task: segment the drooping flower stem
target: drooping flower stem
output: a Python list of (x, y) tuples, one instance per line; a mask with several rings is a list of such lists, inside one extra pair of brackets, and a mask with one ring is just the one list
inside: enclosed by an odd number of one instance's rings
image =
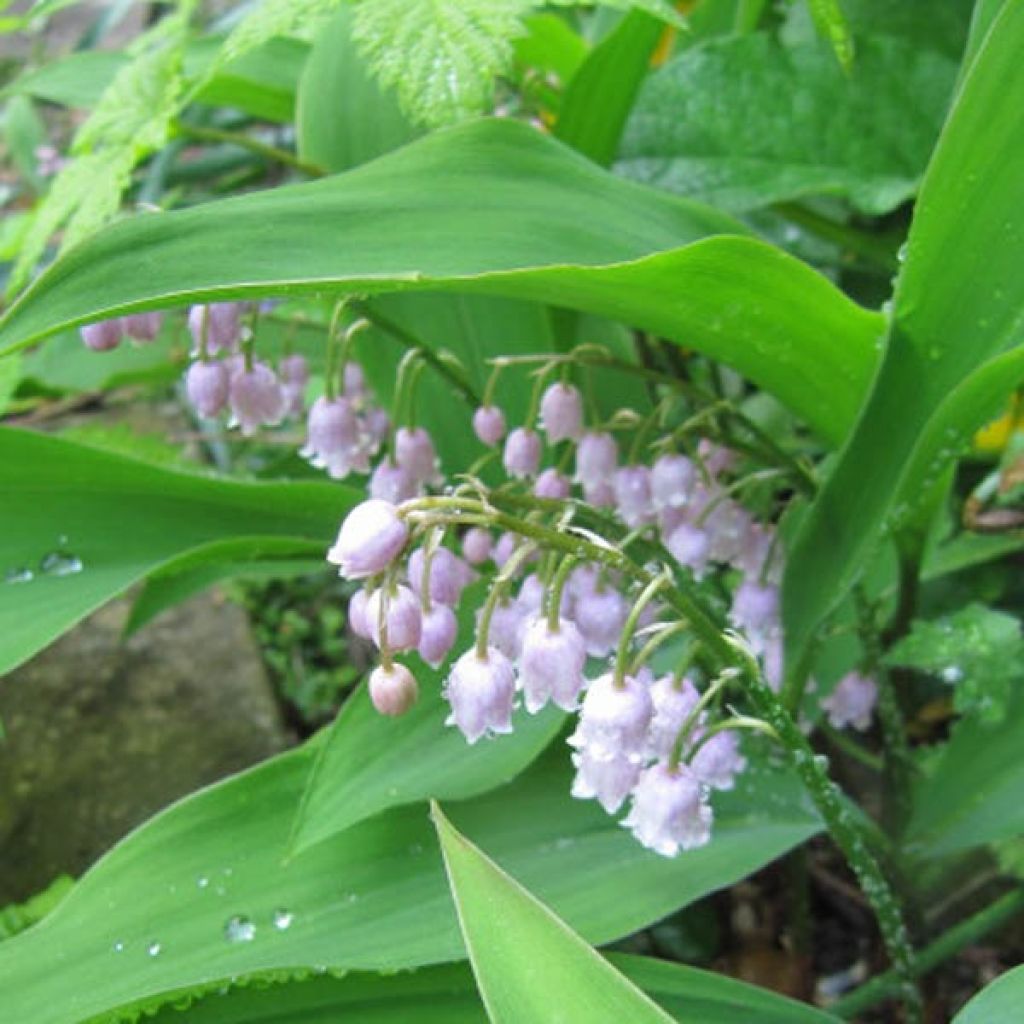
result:
[(535, 544), (526, 543), (518, 546), (506, 562), (494, 583), (482, 609), (477, 632), (476, 653), (479, 659), (486, 660), (490, 626), (495, 608), (506, 592), (512, 579), (525, 560), (535, 549)]
[(345, 305), (344, 299), (337, 302), (334, 307), (329, 324), (326, 339), (325, 378), (325, 393), (328, 400), (333, 401), (337, 395), (338, 361), (337, 356), (338, 344), (337, 335)]
[(563, 592), (569, 576), (577, 561), (576, 557), (572, 555), (565, 555), (559, 564), (546, 594), (548, 627), (551, 632), (558, 632)]
[(669, 767), (675, 769), (682, 760), (682, 752), (694, 727), (699, 721), (701, 715), (704, 711), (728, 683), (736, 680), (739, 674), (735, 668), (727, 668), (711, 683), (681, 724), (669, 757)]
[(613, 679), (615, 687), (622, 689), (625, 685), (625, 679), (629, 662), (629, 654), (631, 642), (636, 630), (639, 618), (644, 609), (662, 588), (668, 584), (668, 576), (663, 573), (651, 578), (646, 585), (630, 610), (620, 636), (615, 662)]
[(685, 621), (676, 621), (658, 628), (634, 657), (629, 670), (631, 674), (635, 674), (653, 655), (663, 644), (674, 637), (686, 632), (688, 625)]
[(768, 736), (778, 742), (779, 738), (774, 729), (767, 723), (761, 719), (748, 716), (737, 716), (721, 720), (704, 731), (688, 750), (686, 760), (690, 763), (701, 748), (712, 738), (721, 732), (741, 730), (752, 731)]

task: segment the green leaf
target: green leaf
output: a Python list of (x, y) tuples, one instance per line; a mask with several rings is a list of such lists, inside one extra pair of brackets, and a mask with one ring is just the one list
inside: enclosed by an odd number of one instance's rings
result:
[[(81, 879), (67, 899), (40, 925), (0, 945), (0, 974), (5, 980), (5, 1009), (12, 1019), (41, 1024), (73, 1024), (110, 1011), (217, 987), (234, 978), (260, 973), (304, 972), (319, 965), (330, 970), (394, 970), (463, 958), (464, 952), (425, 805), (395, 809), (365, 821), (287, 861), (285, 855), (290, 824), (315, 750), (307, 746), (183, 800), (121, 842)], [(759, 769), (745, 774), (742, 789), (716, 802), (716, 834), (710, 845), (669, 860), (647, 852), (593, 803), (570, 800), (568, 753), (563, 747), (540, 761), (510, 785), (449, 808), (454, 823), (594, 944), (614, 940), (717, 888), (730, 885), (818, 830), (793, 777)], [(252, 941), (227, 941), (224, 928), (236, 914), (249, 918), (257, 927)], [(272, 924), (276, 909), (294, 914), (287, 930)]]
[(619, 1018), (640, 1024), (670, 1024), (671, 1018), (605, 960), (559, 918), (452, 827), (435, 802), (430, 813), (436, 829), (461, 930), (479, 990), (492, 1024), (530, 1024), (554, 1013), (567, 1024)]
[(623, 130), (642, 82), (647, 77), (650, 57), (664, 30), (662, 23), (644, 12), (630, 12), (592, 51), (568, 84), (554, 131), (556, 137), (602, 166), (609, 166), (617, 154)]
[(5, 413), (12, 397), (24, 375), (22, 357), (19, 356), (11, 360), (0, 361), (0, 417)]
[[(196, 548), (220, 540), (278, 543), (283, 539), (328, 545), (344, 513), (360, 498), (351, 488), (324, 483), (244, 483), (182, 473), (46, 436), (9, 428), (0, 430), (0, 462), (4, 467), (4, 499), (0, 509), (0, 580), (33, 577), (23, 582), (0, 582), (0, 673), (10, 670), (96, 608), (168, 562)], [(48, 555), (64, 555), (57, 571), (42, 570)], [(77, 560), (81, 571), (67, 571)]]
[(1024, 536), (975, 534), (964, 532), (952, 540), (935, 548), (926, 561), (922, 575), (923, 579), (930, 580), (1002, 558), (1024, 548)]
[(969, 1001), (954, 1018), (952, 1024), (994, 1024), (1001, 1021), (1010, 1022), (1019, 1014), (1024, 997), (1024, 966), (1018, 966), (1001, 975), (991, 982)]
[(373, 79), (365, 61), (354, 44), (351, 31), (354, 14), (347, 4), (324, 24), (317, 36), (299, 83), (296, 126), (298, 153), (302, 159), (331, 171), (347, 170), (404, 144), (419, 134), (406, 119), (392, 93), (384, 91)]
[[(202, 998), (188, 1006), (186, 1015), (169, 1005), (150, 1018), (154, 1024), (170, 1024), (183, 1019), (189, 1024), (318, 1024), (371, 1019), (376, 1024), (487, 1024), (488, 1019), (467, 965), (454, 964), (391, 975), (351, 974), (343, 978), (320, 977), (274, 985), (241, 983), (225, 993)], [(618, 971), (637, 984), (677, 1020), (689, 1024), (797, 1024), (835, 1024), (835, 1018), (819, 1010), (722, 975), (660, 960), (612, 953), (607, 958)]]
[[(1019, 240), (1024, 234), (1024, 179), (1014, 171), (1024, 156), (1024, 66), (1018, 58), (1024, 43), (1024, 5), (1012, 2), (1002, 11), (959, 91), (921, 190), (896, 291), (893, 320), (883, 363), (854, 434), (805, 521), (790, 554), (784, 588), (784, 618), (791, 654), (799, 657), (816, 625), (849, 588), (892, 507), (909, 468), (935, 464), (934, 450), (922, 450), (919, 443), (946, 400), (980, 365), (1024, 338), (1024, 262), (1020, 258)], [(940, 432), (926, 436), (928, 445), (945, 444)]]
[(41, 920), (57, 906), (74, 887), (74, 880), (68, 875), (60, 875), (45, 888), (23, 903), (10, 905), (0, 908), (0, 942), (30, 927)]
[[(471, 747), (459, 731), (445, 724), (451, 708), (440, 694), (449, 666), (436, 671), (417, 661), (413, 667), (421, 693), (414, 707), (399, 719), (382, 716), (372, 706), (364, 683), (346, 702), (322, 744), (315, 767), (311, 773), (293, 831), (292, 849), (301, 851), (387, 808), (421, 801), (431, 796), (446, 799), (465, 799), (510, 781), (549, 744), (567, 717), (552, 707), (535, 717), (518, 708), (513, 721), (515, 733), (509, 738)], [(471, 646), (475, 631), (473, 610), (480, 605), (480, 593), (465, 596), (455, 653)]]
[[(719, 358), (771, 392), (824, 438), (837, 443), (848, 431), (874, 368), (881, 318), (856, 306), (813, 270), (771, 247), (747, 238), (724, 237), (688, 244), (712, 232), (743, 230), (725, 215), (618, 179), (520, 123), (487, 120), (438, 133), (341, 176), (116, 224), (57, 262), (0, 321), (0, 352), (22, 347), (66, 327), (126, 312), (200, 300), (300, 292), (369, 293), (414, 288), (498, 295), (557, 304), (648, 329)], [(337, 244), (339, 225), (344, 225), (345, 245)]]
[(1024, 802), (1019, 798), (1024, 786), (1024, 762), (1020, 755), (1024, 738), (1024, 701), (1018, 688), (1003, 721), (994, 726), (974, 718), (962, 722), (913, 790), (911, 815), (906, 834), (906, 845), (909, 852), (921, 857), (938, 857), (998, 840), (1024, 835)]
[(890, 649), (885, 658), (887, 664), (907, 667), (932, 674), (953, 687), (954, 707), (962, 713), (975, 713), (983, 722), (994, 723), (1003, 721), (1013, 685), (1024, 679), (1024, 640), (1019, 619), (981, 604), (972, 604), (954, 613), (932, 621), (915, 620), (909, 633)]
[(852, 70), (844, 73), (826, 47), (814, 42), (786, 48), (766, 33), (715, 39), (688, 49), (650, 76), (640, 93), (624, 137), (616, 169), (630, 178), (739, 212), (812, 194), (841, 195), (865, 213), (887, 212), (913, 195), (940, 129), (957, 72), (954, 61), (897, 38), (864, 39)]
[(855, 48), (850, 29), (839, 0), (806, 0), (818, 33), (829, 42), (837, 60), (844, 71), (849, 72), (854, 63)]

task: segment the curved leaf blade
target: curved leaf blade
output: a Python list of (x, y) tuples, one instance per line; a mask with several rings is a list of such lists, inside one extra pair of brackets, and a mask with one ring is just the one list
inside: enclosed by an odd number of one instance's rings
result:
[(433, 802), (431, 815), (438, 837), (461, 930), (479, 990), (492, 1024), (530, 1024), (555, 1011), (564, 1024), (581, 1024), (601, 1018), (621, 1018), (641, 1024), (670, 1024), (671, 1018), (605, 960), (555, 914), (461, 835)]
[(1024, 234), (1024, 180), (1018, 171), (1024, 156), (1024, 68), (1018, 57), (1024, 44), (1024, 4), (1010, 3), (1003, 8), (963, 83), (922, 186), (908, 242), (905, 265), (897, 285), (893, 320), (883, 363), (852, 438), (802, 526), (791, 553), (784, 588), (784, 620), (792, 656), (798, 659), (818, 622), (849, 588), (893, 505), (911, 462), (932, 466), (931, 453), (916, 449), (928, 424), (952, 391), (986, 360), (1024, 339), (1024, 262), (1020, 257), (1020, 241)]
[[(313, 483), (249, 483), (180, 472), (55, 438), (6, 427), (0, 430), (0, 462), (3, 466), (3, 501), (0, 507), (0, 578), (16, 579), (27, 570), (33, 577), (22, 582), (0, 582), (0, 674), (16, 666), (96, 608), (150, 573), (190, 552), (226, 541), (253, 557), (260, 552), (308, 554), (315, 543), (326, 548), (344, 513), (362, 497), (349, 486)], [(43, 572), (43, 561), (49, 554), (62, 554), (66, 560), (60, 572)], [(80, 561), (81, 571), (68, 571), (68, 558)]]
[[(264, 973), (302, 973), (318, 966), (340, 971), (401, 969), (460, 959), (464, 954), (425, 805), (394, 809), (356, 825), (290, 860), (286, 859), (289, 828), (315, 749), (307, 746), (182, 800), (120, 843), (81, 879), (67, 899), (35, 928), (0, 944), (0, 974), (5, 980), (5, 1009), (13, 1018), (40, 1024), (74, 1024), (100, 1014), (218, 987), (228, 978)], [(569, 759), (561, 749), (537, 762), (512, 784), (449, 808), (454, 823), (593, 943), (609, 942), (753, 871), (820, 828), (792, 776), (748, 769), (741, 789), (720, 802), (713, 844), (670, 861), (648, 853), (597, 807), (568, 799)], [(257, 927), (252, 941), (227, 941), (224, 928), (234, 915), (246, 915)], [(295, 914), (287, 929), (272, 925), (277, 908)]]
[(643, 327), (718, 357), (773, 393), (826, 439), (838, 443), (848, 429), (874, 367), (880, 318), (851, 303), (820, 275), (770, 246), (745, 238), (704, 236), (743, 229), (718, 212), (616, 178), (530, 128), (509, 122), (482, 121), (433, 135), (332, 179), (216, 202), (191, 210), (139, 217), (105, 230), (57, 262), (0, 321), (0, 349), (11, 351), (66, 327), (127, 312), (208, 299), (301, 292), (370, 293), (418, 288), (500, 295), (565, 306)]
[(997, 1021), (1011, 1021), (1019, 1013), (1024, 997), (1024, 966), (1018, 966), (998, 977), (967, 1003), (954, 1019), (952, 1024), (990, 1024)]

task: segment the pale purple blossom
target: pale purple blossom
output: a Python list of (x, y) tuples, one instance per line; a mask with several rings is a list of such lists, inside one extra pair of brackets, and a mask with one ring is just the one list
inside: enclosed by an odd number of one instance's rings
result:
[(520, 427), (512, 431), (506, 439), (503, 456), (503, 466), (511, 478), (523, 479), (535, 476), (539, 468), (541, 456), (541, 438), (535, 431)]
[(537, 478), (534, 485), (534, 495), (539, 498), (559, 500), (564, 500), (569, 497), (571, 490), (571, 482), (554, 468), (547, 468)]
[(199, 416), (208, 419), (212, 419), (219, 415), (226, 405), (229, 391), (229, 376), (227, 368), (221, 362), (210, 362), (196, 361), (191, 364), (186, 374), (185, 385), (187, 397)]
[(614, 814), (621, 806), (635, 786), (640, 776), (641, 765), (635, 761), (624, 757), (598, 758), (585, 750), (571, 754), (576, 771), (570, 794), (577, 799), (597, 799), (607, 814)]
[(496, 446), (506, 435), (506, 423), (504, 414), (500, 407), (492, 405), (478, 407), (474, 414), (472, 422), (475, 434), (482, 443), (490, 447)]
[(654, 522), (655, 515), (651, 492), (650, 471), (648, 467), (641, 465), (629, 465), (617, 470), (613, 480), (616, 509), (621, 519), (632, 529)]
[(576, 599), (573, 606), (573, 617), (584, 639), (588, 654), (597, 657), (607, 656), (617, 645), (629, 611), (629, 606), (625, 597), (611, 585), (596, 589)]
[(821, 706), (827, 713), (830, 724), (838, 730), (850, 726), (858, 731), (865, 731), (869, 728), (878, 695), (878, 688), (875, 680), (854, 671), (842, 677), (830, 696), (821, 701)]
[[(753, 640), (757, 641), (767, 635), (770, 630), (778, 624), (779, 608), (779, 592), (776, 586), (769, 584), (761, 584), (755, 579), (747, 578), (739, 585), (734, 593), (730, 615), (731, 622), (739, 629), (743, 630)], [(755, 642), (755, 648), (764, 645)]]
[(650, 478), (651, 498), (655, 509), (660, 512), (669, 509), (680, 509), (687, 505), (691, 498), (697, 479), (697, 471), (691, 460), (680, 454), (666, 454), (659, 457), (652, 466)]
[[(530, 615), (530, 610), (517, 600), (505, 598), (498, 601), (493, 610), (489, 626), (488, 643), (496, 648), (506, 657), (514, 661), (519, 655), (523, 631), (527, 620)], [(481, 612), (477, 612), (477, 625), (479, 626)]]
[(586, 752), (597, 759), (618, 757), (642, 760), (645, 755), (648, 729), (653, 715), (653, 704), (648, 688), (636, 678), (627, 674), (623, 678), (621, 686), (616, 684), (614, 674), (610, 672), (601, 676), (590, 685), (585, 694), (577, 728), (568, 741), (573, 746)]
[(579, 440), (576, 451), (576, 463), (575, 480), (586, 488), (595, 486), (602, 483), (610, 483), (618, 464), (618, 446), (611, 434), (600, 432), (587, 432)]
[(155, 340), (161, 329), (163, 318), (161, 313), (157, 311), (126, 315), (121, 318), (121, 325), (124, 333), (137, 342), (147, 343)]
[(369, 486), (370, 497), (384, 500), (397, 505), (416, 496), (418, 492), (417, 484), (407, 470), (385, 458), (376, 467), (370, 477)]
[(540, 407), (540, 421), (549, 443), (554, 444), (564, 440), (577, 440), (582, 435), (583, 415), (582, 395), (574, 386), (559, 382), (548, 387), (541, 398)]
[(457, 618), (451, 607), (436, 601), (422, 616), (421, 638), (417, 650), (424, 661), (434, 669), (438, 668), (447, 656), (456, 640), (458, 628)]
[(232, 377), (229, 389), (229, 403), (233, 418), (245, 437), (253, 436), (261, 425), (271, 426), (280, 423), (285, 413), (285, 398), (280, 384), (272, 369), (264, 363), (256, 361), (250, 370), (243, 369)]
[(121, 342), (123, 337), (122, 324), (118, 318), (85, 325), (80, 330), (80, 336), (86, 347), (95, 352), (108, 351), (117, 347)]
[(287, 417), (297, 417), (301, 415), (305, 406), (305, 395), (309, 377), (309, 369), (307, 360), (303, 355), (295, 353), (284, 357), (279, 363), (278, 371), (285, 400)]
[(482, 527), (470, 527), (462, 538), (462, 549), (463, 557), (467, 563), (474, 566), (482, 564), (490, 558), (494, 544), (491, 532)]
[(348, 624), (354, 635), (364, 639), (371, 639), (371, 631), (367, 613), (369, 594), (365, 589), (360, 589), (350, 599), (348, 607)]
[(659, 762), (643, 772), (633, 792), (633, 804), (622, 824), (630, 829), (641, 844), (664, 856), (673, 857), (680, 851), (699, 847), (709, 842), (713, 815), (706, 796), (706, 790), (692, 771), (682, 764), (674, 768)]
[(233, 302), (211, 303), (209, 306), (195, 305), (190, 308), (188, 316), (188, 326), (194, 342), (194, 351), (202, 352), (201, 346), (204, 316), (206, 320), (206, 338), (207, 352), (214, 354), (221, 351), (235, 352), (241, 337), (240, 304)]
[[(407, 586), (399, 585), (392, 589), (385, 587), (375, 590), (367, 600), (365, 615), (371, 638), (378, 647), (383, 647), (385, 638), (388, 650), (397, 651), (414, 650), (419, 646), (422, 632), (422, 612), (419, 599)], [(382, 624), (386, 629), (386, 639), (382, 631)]]
[(700, 696), (692, 681), (687, 676), (678, 681), (670, 674), (655, 679), (650, 688), (654, 711), (648, 735), (647, 754), (654, 759), (669, 757), (675, 745), (682, 728), (696, 707)]
[(417, 485), (432, 483), (438, 478), (438, 462), (435, 448), (429, 433), (423, 428), (403, 428), (396, 431), (394, 458), (395, 463), (407, 471)]
[[(466, 562), (445, 547), (437, 547), (430, 560), (429, 579), (429, 595), (431, 600), (440, 602), (453, 607), (457, 605), (465, 587), (474, 580), (476, 575)], [(408, 559), (407, 576), (411, 587), (415, 593), (422, 596), (425, 558), (424, 548), (420, 547), (414, 550)]]
[(352, 579), (362, 579), (381, 572), (389, 566), (404, 548), (408, 538), (408, 527), (391, 503), (371, 498), (354, 507), (342, 522), (336, 542), (327, 553), (327, 561), (339, 566), (339, 575)]
[(526, 710), (532, 714), (537, 712), (550, 700), (565, 711), (575, 710), (580, 692), (584, 685), (583, 669), (587, 658), (582, 638), (573, 623), (563, 618), (559, 619), (555, 629), (551, 628), (545, 616), (533, 620), (524, 629), (519, 661), (519, 685), (523, 692)]
[(331, 399), (323, 396), (315, 400), (309, 411), (307, 422), (307, 441), (299, 453), (318, 468), (325, 468), (332, 479), (343, 479), (360, 463), (362, 439), (360, 423), (351, 401), (344, 397)]
[(699, 780), (710, 788), (722, 790), (733, 789), (735, 777), (746, 767), (746, 760), (739, 749), (739, 739), (736, 731), (726, 730), (715, 734), (701, 745), (690, 761), (690, 766)]
[(457, 659), (452, 667), (442, 693), (451, 706), (451, 713), (445, 723), (458, 727), (471, 745), (485, 735), (510, 733), (515, 689), (515, 674), (511, 661), (493, 646), (489, 646), (482, 658), (473, 647)]
[(711, 543), (708, 534), (699, 527), (683, 522), (676, 527), (664, 540), (665, 546), (672, 556), (682, 565), (690, 569), (696, 580), (703, 579), (709, 565)]

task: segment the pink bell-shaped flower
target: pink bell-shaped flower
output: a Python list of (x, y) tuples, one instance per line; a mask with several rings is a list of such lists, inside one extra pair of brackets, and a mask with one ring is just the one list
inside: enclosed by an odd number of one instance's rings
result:
[(511, 661), (494, 647), (488, 647), (484, 656), (478, 655), (475, 646), (458, 658), (452, 667), (442, 694), (451, 705), (451, 713), (445, 723), (458, 727), (471, 745), (485, 735), (510, 733), (515, 687), (515, 674)]
[(648, 736), (648, 755), (655, 759), (667, 759), (670, 755), (682, 728), (699, 701), (699, 693), (690, 679), (685, 677), (677, 684), (672, 675), (665, 675), (655, 680), (651, 685), (650, 690), (654, 711)]
[(717, 733), (701, 745), (691, 760), (690, 765), (697, 778), (708, 787), (721, 790), (733, 789), (735, 776), (743, 770), (747, 763), (739, 749), (739, 738), (735, 731), (726, 730)]
[(564, 440), (578, 440), (582, 434), (583, 420), (583, 409), (582, 394), (573, 386), (560, 382), (552, 385), (545, 390), (540, 403), (540, 420), (549, 444), (554, 444)]
[(350, 401), (345, 398), (330, 399), (322, 395), (311, 406), (307, 420), (307, 441), (299, 453), (318, 468), (326, 468), (332, 479), (343, 479), (351, 472), (357, 459), (361, 440), (359, 420)]
[(850, 726), (858, 731), (866, 731), (870, 726), (874, 709), (878, 696), (878, 687), (874, 679), (864, 676), (857, 672), (851, 672), (842, 677), (832, 693), (820, 703), (827, 713), (830, 724), (838, 730)]
[(387, 667), (379, 665), (371, 672), (368, 685), (370, 699), (377, 711), (384, 715), (395, 717), (405, 714), (415, 703), (418, 697), (418, 685), (411, 671), (402, 664), (396, 662)]
[(579, 694), (585, 683), (583, 672), (586, 656), (583, 640), (575, 626), (567, 619), (559, 619), (556, 630), (551, 629), (546, 617), (539, 617), (530, 622), (524, 630), (519, 660), (519, 685), (523, 693), (526, 710), (532, 714), (536, 713), (550, 700), (563, 710), (572, 711), (576, 708)]
[(630, 829), (641, 844), (664, 856), (674, 857), (680, 850), (694, 849), (709, 842), (713, 815), (706, 799), (706, 791), (694, 773), (684, 764), (672, 769), (666, 764), (659, 762), (643, 772), (634, 790), (632, 808), (622, 824)]
[(534, 485), (534, 495), (539, 498), (559, 500), (564, 500), (568, 498), (571, 492), (571, 482), (554, 468), (547, 468), (537, 478)]
[(473, 429), (479, 440), (484, 444), (490, 447), (496, 446), (506, 435), (506, 423), (504, 414), (500, 407), (492, 405), (486, 405), (476, 409), (472, 418)]
[(429, 433), (422, 427), (412, 429), (402, 427), (396, 432), (395, 441), (394, 461), (409, 473), (418, 485), (430, 483), (438, 477), (438, 462), (435, 448)]
[[(464, 561), (448, 549), (443, 547), (438, 547), (431, 558), (429, 587), (430, 599), (454, 607), (459, 603), (463, 589), (474, 580), (476, 575)], [(422, 548), (417, 548), (410, 555), (407, 568), (407, 576), (411, 588), (418, 595), (422, 595), (425, 554)]]
[(342, 522), (336, 542), (328, 552), (327, 561), (339, 566), (339, 575), (352, 579), (362, 579), (381, 572), (390, 565), (401, 552), (408, 540), (408, 526), (399, 516), (396, 507), (385, 501), (370, 499), (354, 507)]
[(346, 362), (342, 370), (342, 392), (348, 399), (355, 400), (365, 398), (368, 392), (364, 370), (358, 362), (350, 360)]
[(652, 466), (650, 480), (652, 501), (655, 509), (659, 512), (669, 509), (679, 509), (687, 505), (697, 480), (697, 471), (690, 459), (678, 454), (666, 454), (659, 457)]
[(494, 542), (491, 533), (483, 527), (471, 527), (464, 535), (462, 541), (462, 556), (469, 565), (480, 565), (487, 561), (491, 556)]
[(286, 408), (285, 413), (287, 417), (297, 417), (301, 415), (305, 406), (305, 395), (309, 377), (309, 369), (308, 362), (303, 355), (295, 353), (282, 358), (278, 366), (279, 376), (285, 399)]
[(503, 464), (510, 477), (520, 479), (536, 476), (540, 463), (542, 446), (540, 437), (535, 431), (520, 427), (511, 432), (506, 441), (503, 456)]
[(710, 557), (711, 540), (705, 531), (688, 523), (682, 522), (664, 540), (666, 548), (680, 564), (690, 569), (695, 579), (700, 580), (706, 574)]
[(120, 344), (123, 337), (122, 322), (118, 318), (85, 325), (80, 330), (80, 335), (83, 342), (90, 350), (97, 352), (112, 350)]
[(590, 685), (585, 695), (577, 729), (569, 739), (568, 743), (598, 759), (623, 758), (641, 761), (645, 755), (648, 731), (653, 714), (653, 702), (647, 687), (633, 676), (625, 675), (622, 687), (615, 684), (613, 672), (601, 676)]
[(370, 639), (372, 634), (367, 613), (369, 594), (365, 589), (360, 589), (350, 599), (348, 607), (348, 624), (354, 635), (364, 639)]
[(570, 794), (577, 799), (597, 799), (607, 814), (614, 814), (621, 806), (635, 786), (640, 776), (641, 768), (639, 763), (624, 757), (597, 758), (585, 750), (571, 754), (576, 771)]
[[(514, 599), (499, 600), (494, 609), (489, 626), (488, 643), (496, 648), (511, 661), (515, 661), (520, 653), (522, 637), (526, 622), (531, 613), (522, 603)], [(477, 613), (477, 622), (479, 627), (480, 612)]]
[(204, 315), (207, 320), (207, 350), (211, 355), (221, 351), (236, 352), (241, 337), (240, 304), (232, 302), (211, 303), (209, 306), (195, 305), (190, 308), (188, 316), (188, 326), (194, 342), (194, 351), (200, 352)]
[(418, 489), (416, 483), (407, 470), (386, 458), (377, 465), (370, 478), (369, 485), (369, 497), (384, 500), (397, 505), (416, 496)]
[(457, 637), (458, 623), (454, 611), (447, 605), (435, 601), (429, 611), (423, 613), (421, 636), (417, 650), (425, 662), (435, 669), (445, 660)]
[(731, 622), (753, 639), (763, 636), (778, 624), (779, 606), (779, 592), (776, 586), (768, 584), (761, 584), (755, 579), (747, 578), (739, 585), (734, 593), (730, 615)]
[(233, 417), (245, 437), (253, 436), (260, 426), (279, 424), (285, 412), (285, 398), (276, 375), (265, 363), (255, 362), (249, 371), (243, 370), (232, 377), (229, 389), (229, 403)]
[(609, 433), (587, 432), (579, 441), (576, 451), (576, 465), (575, 480), (586, 488), (611, 481), (618, 465), (618, 446), (613, 436)]
[(383, 613), (388, 648), (393, 651), (403, 651), (416, 649), (420, 643), (422, 631), (422, 614), (420, 602), (409, 588), (401, 585), (390, 591), (384, 587), (374, 591), (366, 602), (366, 619), (372, 640), (378, 647), (382, 647), (381, 618)]
[(162, 325), (163, 317), (159, 311), (126, 315), (120, 319), (123, 333), (137, 342), (142, 343), (152, 342), (159, 334)]
[(603, 658), (616, 648), (629, 611), (628, 603), (621, 593), (612, 586), (605, 586), (575, 600), (573, 608), (573, 617), (585, 643), (589, 655)]
[(212, 362), (196, 361), (191, 364), (186, 374), (185, 385), (187, 397), (199, 416), (208, 419), (216, 418), (225, 407), (229, 391), (229, 376), (227, 368), (221, 362)]
[(655, 518), (654, 507), (652, 502), (649, 467), (640, 465), (624, 466), (617, 470), (613, 479), (616, 510), (624, 523), (631, 528), (636, 528), (653, 522)]

